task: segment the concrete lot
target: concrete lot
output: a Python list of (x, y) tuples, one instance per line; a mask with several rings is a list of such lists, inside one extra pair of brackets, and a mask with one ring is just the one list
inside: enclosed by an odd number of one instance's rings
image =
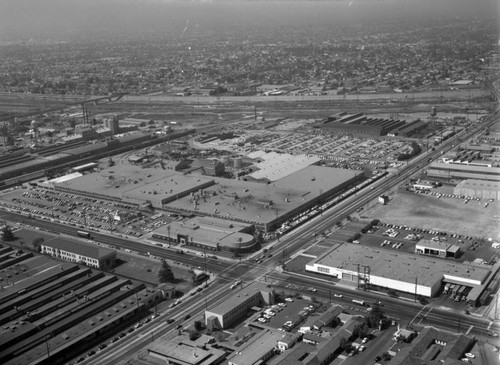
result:
[[(484, 207), (485, 201), (464, 203), (462, 199), (448, 198), (437, 198), (432, 195), (417, 194), (400, 189), (392, 196), (392, 200), (386, 205), (376, 204), (363, 212), (363, 217), (371, 219), (377, 218), (383, 222), (442, 231), (480, 238), (500, 240), (499, 222), (500, 206), (498, 202), (490, 203), (488, 207)], [(492, 252), (487, 253), (491, 256)]]

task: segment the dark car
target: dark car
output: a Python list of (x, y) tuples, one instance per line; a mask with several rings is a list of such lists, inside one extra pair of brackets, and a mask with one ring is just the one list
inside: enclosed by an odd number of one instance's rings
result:
[(89, 351), (87, 354), (88, 357), (90, 357), (96, 354), (96, 352), (94, 351)]
[(169, 325), (170, 324), (172, 323), (176, 320), (174, 318), (171, 318), (166, 321)]
[(188, 314), (184, 317), (184, 320), (189, 320), (187, 319), (191, 318), (191, 316), (192, 315)]
[(116, 337), (110, 342), (114, 343), (118, 341), (119, 341), (120, 338), (118, 337)]
[(123, 332), (119, 334), (119, 337), (122, 338), (126, 336), (126, 333)]
[(106, 344), (102, 344), (97, 348), (100, 350), (102, 350), (108, 346)]
[(176, 326), (176, 329), (181, 329), (183, 326), (180, 324)]
[(80, 357), (77, 361), (77, 363), (83, 362), (85, 359), (84, 357)]

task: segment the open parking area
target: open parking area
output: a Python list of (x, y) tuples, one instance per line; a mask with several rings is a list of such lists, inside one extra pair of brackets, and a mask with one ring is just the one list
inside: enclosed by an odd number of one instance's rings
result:
[(90, 197), (45, 189), (30, 186), (19, 189), (14, 189), (1, 195), (0, 204), (4, 209), (21, 213), (27, 217), (34, 217), (85, 229), (91, 229), (111, 230), (132, 237), (140, 237), (177, 218), (160, 213), (154, 214), (146, 210), (139, 210), (137, 206), (101, 199), (97, 197)]

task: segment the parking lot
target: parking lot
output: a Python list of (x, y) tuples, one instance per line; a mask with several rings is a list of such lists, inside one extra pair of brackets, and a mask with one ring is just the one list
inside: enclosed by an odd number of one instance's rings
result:
[(114, 231), (133, 237), (140, 237), (169, 222), (176, 218), (169, 217), (161, 213), (154, 214), (146, 210), (140, 211), (137, 206), (105, 200), (94, 197), (73, 194), (30, 186), (17, 189), (12, 189), (0, 196), (0, 206), (9, 211), (19, 212), (27, 217), (33, 217), (48, 220), (57, 223), (62, 223), (84, 229), (96, 229)]

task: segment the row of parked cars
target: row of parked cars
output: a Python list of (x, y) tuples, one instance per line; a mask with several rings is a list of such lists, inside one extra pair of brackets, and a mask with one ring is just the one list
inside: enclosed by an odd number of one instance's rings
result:
[[(96, 351), (101, 351), (108, 347), (108, 346), (117, 342), (121, 339), (127, 336), (128, 333), (132, 333), (133, 332), (137, 329), (141, 327), (145, 324), (151, 322), (151, 321), (159, 316), (158, 314), (154, 314), (149, 317), (148, 317), (143, 321), (138, 322), (134, 327), (130, 327), (127, 332), (122, 332), (113, 338), (109, 343), (109, 344), (104, 343), (99, 345), (97, 349), (89, 351), (87, 354), (87, 358), (89, 358), (93, 356), (98, 352)], [(83, 356), (78, 358), (76, 362), (79, 363), (84, 361), (85, 357)]]

